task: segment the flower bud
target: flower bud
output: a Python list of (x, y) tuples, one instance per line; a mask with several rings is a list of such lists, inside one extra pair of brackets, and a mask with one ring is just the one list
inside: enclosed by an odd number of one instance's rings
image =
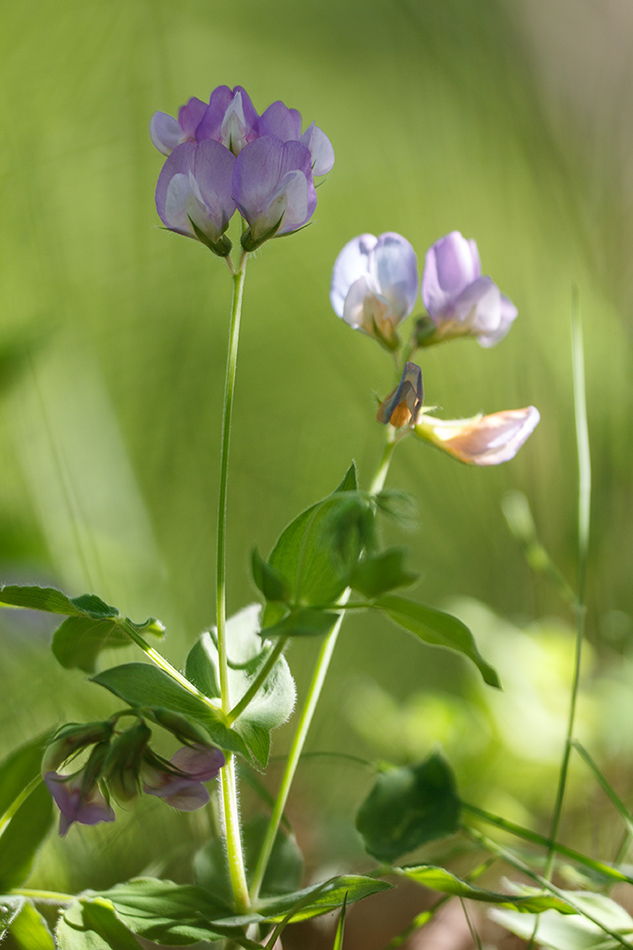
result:
[(144, 721), (140, 721), (115, 738), (111, 745), (104, 767), (104, 777), (110, 790), (117, 801), (126, 802), (134, 800), (138, 795), (140, 786), (139, 777), (144, 754), (151, 735), (151, 731)]
[(203, 746), (206, 744), (206, 736), (183, 716), (166, 709), (153, 707), (144, 711), (144, 715), (156, 722), (159, 725), (177, 737), (181, 742), (197, 744)]
[(537, 425), (540, 418), (538, 410), (534, 406), (517, 410), (508, 410), (485, 416), (480, 414), (469, 419), (459, 420), (445, 420), (435, 419), (425, 414), (420, 414), (414, 428), (415, 434), (422, 439), (432, 444), (465, 463), (480, 466), (497, 465), (513, 458)]
[(112, 734), (114, 726), (111, 721), (82, 724), (69, 723), (59, 729), (45, 750), (42, 762), (42, 773), (55, 770), (74, 754), (84, 747), (109, 740)]
[(396, 428), (400, 428), (408, 424), (415, 425), (423, 403), (423, 391), (422, 376), (420, 368), (412, 362), (406, 362), (399, 386), (380, 404), (377, 415), (377, 421), (383, 424), (390, 424)]

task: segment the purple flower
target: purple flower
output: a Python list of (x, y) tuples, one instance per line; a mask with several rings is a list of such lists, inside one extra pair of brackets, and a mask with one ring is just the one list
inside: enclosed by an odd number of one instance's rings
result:
[(473, 240), (466, 240), (457, 230), (438, 240), (427, 252), (422, 283), (422, 298), (429, 314), (436, 326), (435, 334), (429, 338), (428, 343), (463, 335), (476, 336), (482, 346), (489, 347), (500, 341), (507, 334), (518, 310), (499, 290), (490, 277), (482, 276), (479, 256), (476, 244)]
[(183, 747), (174, 754), (169, 763), (163, 760), (150, 750), (146, 755), (142, 770), (143, 790), (147, 793), (161, 798), (177, 809), (183, 811), (195, 810), (205, 805), (209, 800), (209, 792), (202, 783), (214, 779), (225, 763), (225, 757), (219, 748), (198, 745), (191, 747)]
[(298, 141), (284, 142), (276, 136), (267, 135), (258, 138), (241, 151), (235, 163), (233, 178), (233, 196), (238, 209), (250, 226), (242, 236), (242, 245), (246, 251), (253, 251), (269, 238), (293, 232), (307, 223), (315, 209), (317, 200), (312, 175), (310, 150)]
[(470, 419), (458, 420), (441, 420), (432, 418), (424, 413), (418, 416), (415, 426), (415, 434), (463, 462), (480, 466), (497, 465), (513, 458), (537, 425), (540, 418), (538, 410), (534, 406), (522, 409), (504, 411), (484, 416), (480, 414)]
[(312, 171), (314, 176), (320, 176), (328, 173), (334, 165), (334, 152), (331, 144), (324, 132), (313, 123), (302, 134), (302, 116), (297, 110), (289, 109), (282, 101), (277, 101), (269, 106), (260, 118), (258, 124), (259, 135), (273, 135), (285, 142), (292, 141), (299, 141), (310, 149)]
[(150, 135), (152, 142), (159, 151), (168, 156), (179, 145), (187, 141), (196, 142), (196, 131), (208, 107), (202, 100), (192, 97), (186, 105), (180, 108), (177, 119), (163, 112), (156, 112), (150, 122)]
[(419, 285), (416, 254), (406, 239), (395, 233), (383, 233), (378, 238), (370, 234), (360, 235), (345, 245), (336, 260), (331, 281), (330, 298), (335, 313), (352, 327), (364, 331), (392, 350), (399, 345), (395, 327), (413, 311), (417, 297)]
[(396, 428), (400, 428), (410, 423), (414, 425), (418, 417), (423, 401), (423, 391), (422, 376), (420, 368), (412, 362), (406, 362), (399, 385), (380, 405), (377, 415), (377, 420), (383, 424), (390, 424)]
[(44, 779), (61, 813), (59, 830), (60, 836), (65, 836), (71, 825), (75, 822), (92, 825), (102, 822), (110, 822), (116, 820), (114, 811), (103, 795), (96, 781), (92, 783), (88, 778), (84, 769), (67, 777), (51, 770), (45, 774)]
[(236, 206), (231, 194), (233, 169), (235, 164), (235, 156), (221, 144), (212, 140), (207, 140), (198, 145), (189, 142), (179, 145), (167, 159), (159, 176), (156, 191), (156, 205), (159, 216), (168, 229), (202, 241), (219, 256), (226, 256), (231, 248), (230, 242), (223, 235)]
[(227, 86), (219, 86), (212, 92), (209, 103), (199, 124), (196, 129), (195, 136), (197, 143), (209, 139), (219, 142), (238, 156), (244, 147), (258, 137), (258, 116), (246, 91), (239, 85), (232, 90)]

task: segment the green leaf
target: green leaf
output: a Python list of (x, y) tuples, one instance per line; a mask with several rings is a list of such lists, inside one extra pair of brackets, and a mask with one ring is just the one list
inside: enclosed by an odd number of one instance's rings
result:
[[(261, 888), (261, 894), (263, 898), (283, 895), (298, 890), (301, 884), (303, 869), (303, 859), (293, 836), (278, 831)], [(217, 838), (210, 841), (196, 853), (194, 860), (194, 872), (196, 884), (219, 899), (230, 905), (232, 898), (232, 890), (224, 845), (221, 839)], [(244, 856), (247, 870), (247, 882), (251, 884), (251, 872), (255, 869), (269, 821), (263, 816), (259, 816), (244, 826), (243, 833)]]
[(431, 865), (422, 865), (401, 868), (397, 869), (398, 876), (404, 876), (424, 886), (443, 893), (514, 909), (524, 913), (540, 913), (545, 910), (552, 909), (564, 914), (570, 914), (574, 911), (563, 901), (551, 894), (542, 892), (523, 895), (504, 894), (477, 887), (457, 877), (444, 868)]
[[(630, 947), (633, 936), (633, 920), (626, 910), (606, 895), (569, 891), (562, 891), (582, 912), (562, 916), (554, 910), (547, 910), (538, 915), (521, 914), (515, 911), (492, 909), (489, 914), (502, 926), (527, 940), (531, 939), (534, 928), (538, 925), (537, 946), (557, 950), (615, 950), (622, 945)], [(615, 939), (616, 934), (621, 940)]]
[(262, 636), (267, 638), (284, 637), (295, 637), (316, 636), (329, 633), (338, 619), (338, 615), (334, 612), (308, 608), (300, 608), (292, 611), (284, 618), (270, 627), (266, 627), (262, 632)]
[(0, 941), (4, 938), (9, 927), (23, 908), (26, 899), (20, 896), (0, 896)]
[[(188, 945), (202, 940), (215, 941), (238, 931), (238, 924), (231, 924), (233, 910), (214, 895), (192, 885), (178, 885), (172, 882), (150, 878), (140, 878), (116, 886), (109, 890), (90, 894), (93, 900), (97, 897), (111, 905), (122, 924), (139, 937), (165, 945)], [(229, 925), (214, 923), (219, 919), (229, 921)], [(247, 918), (256, 921), (262, 918), (255, 914)]]
[(204, 727), (214, 743), (226, 750), (248, 755), (244, 742), (237, 732), (224, 724), (221, 711), (206, 704), (203, 700), (180, 685), (166, 673), (152, 665), (143, 663), (131, 663), (104, 670), (91, 680), (107, 689), (135, 708), (150, 707), (170, 710), (181, 714)]
[[(52, 647), (54, 655), (64, 668), (80, 668), (89, 673), (94, 672), (98, 654), (103, 649), (130, 645), (130, 638), (121, 625), (122, 618), (117, 608), (110, 606), (94, 594), (86, 594), (70, 599), (57, 589), (22, 586), (6, 586), (0, 589), (0, 605), (26, 608), (58, 614), (64, 614), (68, 617), (54, 634)], [(158, 620), (150, 618), (142, 624), (128, 623), (140, 632), (164, 635), (164, 627)]]
[(259, 901), (258, 908), (270, 922), (277, 922), (283, 919), (292, 908), (300, 904), (302, 905), (291, 918), (294, 923), (333, 911), (342, 906), (344, 902), (351, 903), (392, 887), (386, 882), (359, 875), (348, 875), (334, 878), (322, 884), (313, 886), (283, 897)]
[(418, 509), (417, 502), (414, 496), (408, 492), (396, 489), (384, 489), (374, 497), (379, 510), (401, 527), (405, 529), (411, 529), (418, 523)]
[(65, 910), (57, 926), (56, 934), (59, 950), (140, 950), (140, 944), (116, 916), (112, 908), (103, 902), (83, 902), (75, 901)]
[[(266, 765), (270, 749), (270, 732), (286, 721), (294, 708), (295, 686), (286, 659), (279, 657), (268, 677), (244, 711), (231, 727), (259, 763)], [(260, 634), (261, 605), (251, 605), (227, 620), (226, 631), (228, 659), (228, 683), (231, 708), (235, 705), (247, 691), (267, 658), (272, 647), (269, 643), (263, 643)], [(186, 675), (199, 689), (212, 698), (219, 698), (219, 661), (217, 645), (213, 635), (207, 632), (202, 635), (192, 649), (186, 661)]]
[(281, 574), (264, 561), (256, 547), (252, 552), (251, 562), (253, 579), (257, 587), (268, 601), (277, 602), (283, 602), (287, 601), (289, 594), (287, 583)]
[(40, 776), (42, 757), (48, 741), (53, 734), (53, 730), (32, 739), (8, 755), (0, 764), (0, 831), (3, 825), (3, 820), (5, 815), (33, 781)]
[(463, 654), (472, 660), (480, 671), (485, 682), (494, 687), (500, 688), (500, 681), (494, 668), (488, 664), (478, 651), (473, 635), (464, 623), (452, 615), (424, 605), (413, 602), (396, 595), (387, 595), (376, 600), (373, 606), (381, 610), (394, 622), (416, 636), (428, 645), (440, 646)]
[(10, 926), (10, 932), (16, 949), (23, 950), (56, 950), (52, 934), (45, 920), (38, 912), (30, 901), (26, 901), (21, 910)]
[(356, 465), (354, 461), (352, 461), (343, 479), (335, 491), (335, 493), (339, 493), (347, 491), (358, 491), (358, 482)]
[(404, 548), (392, 548), (377, 554), (368, 554), (361, 561), (352, 575), (350, 581), (350, 586), (370, 600), (396, 588), (410, 586), (419, 576), (405, 569), (403, 562), (406, 552)]
[(0, 836), (0, 892), (19, 886), (29, 876), (37, 852), (52, 827), (53, 821), (53, 802), (47, 787), (42, 783), (35, 788), (21, 804)]
[(441, 755), (434, 753), (421, 763), (399, 767), (390, 767), (379, 775), (373, 788), (357, 813), (356, 826), (363, 838), (366, 850), (380, 861), (390, 862), (428, 842), (454, 834), (459, 828), (460, 804), (451, 770)]
[[(351, 467), (337, 490), (331, 495), (304, 511), (288, 525), (282, 533), (268, 560), (269, 566), (287, 581), (291, 603), (304, 606), (334, 603), (346, 587), (349, 576), (356, 566), (363, 547), (370, 543), (373, 535), (374, 503), (371, 496), (357, 490), (355, 468)], [(266, 610), (265, 625), (271, 625), (279, 619), (278, 612)]]

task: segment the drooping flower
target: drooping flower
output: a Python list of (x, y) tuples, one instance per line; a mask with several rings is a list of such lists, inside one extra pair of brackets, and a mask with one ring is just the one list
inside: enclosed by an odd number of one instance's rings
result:
[(400, 428), (408, 424), (415, 424), (422, 407), (423, 399), (423, 387), (421, 369), (412, 362), (406, 362), (399, 385), (380, 405), (377, 415), (377, 420), (383, 424), (390, 424), (396, 428)]
[(274, 135), (266, 135), (255, 140), (237, 156), (233, 177), (233, 197), (240, 212), (250, 226), (242, 236), (242, 245), (246, 251), (253, 251), (269, 238), (293, 232), (306, 224), (314, 212), (317, 201), (311, 169), (311, 153), (306, 146), (296, 141), (284, 142)]
[(285, 142), (292, 141), (298, 141), (307, 146), (311, 154), (311, 163), (313, 175), (317, 177), (327, 174), (334, 165), (334, 151), (328, 138), (322, 130), (313, 123), (302, 133), (302, 116), (297, 110), (288, 108), (282, 101), (277, 101), (267, 108), (258, 121), (258, 130), (260, 135), (273, 135)]
[(457, 420), (443, 420), (434, 418), (425, 413), (420, 414), (414, 427), (414, 434), (465, 463), (480, 466), (497, 465), (512, 459), (533, 431), (540, 420), (540, 413), (533, 406), (521, 409), (503, 411), (489, 415), (480, 414), (469, 419)]
[(196, 133), (197, 129), (208, 107), (202, 100), (192, 97), (185, 106), (180, 107), (177, 119), (163, 112), (156, 112), (150, 122), (150, 138), (157, 149), (163, 154), (168, 156), (179, 145), (185, 142), (197, 142)]
[(111, 721), (103, 722), (79, 723), (69, 723), (59, 729), (45, 750), (42, 762), (42, 773), (54, 771), (73, 755), (88, 746), (109, 740), (115, 724)]
[(120, 734), (112, 741), (104, 763), (103, 776), (110, 792), (119, 803), (130, 802), (136, 799), (140, 789), (140, 783), (139, 779), (144, 755), (151, 736), (151, 731), (144, 721), (140, 720), (134, 725)]
[(422, 298), (425, 306), (436, 327), (435, 333), (427, 339), (425, 345), (459, 336), (475, 336), (483, 347), (489, 347), (500, 341), (507, 333), (518, 312), (513, 303), (501, 293), (490, 277), (482, 276), (480, 260), (475, 241), (465, 239), (457, 230), (438, 240), (427, 252), (422, 282)]
[(200, 240), (219, 256), (225, 256), (230, 252), (231, 242), (223, 235), (236, 208), (232, 195), (232, 177), (236, 158), (228, 149), (214, 140), (206, 140), (198, 145), (189, 142), (179, 145), (167, 159), (159, 176), (156, 191), (156, 205), (159, 216), (168, 229), (180, 234)]
[(414, 309), (419, 285), (416, 255), (410, 243), (400, 235), (388, 232), (376, 237), (370, 234), (359, 235), (346, 245), (336, 259), (332, 275), (330, 298), (335, 313), (351, 326), (368, 334), (390, 349), (395, 349), (399, 344), (396, 328)]
[(110, 822), (115, 820), (115, 813), (101, 791), (97, 782), (91, 784), (86, 782), (84, 769), (68, 777), (52, 771), (45, 773), (44, 780), (52, 796), (60, 811), (60, 819), (59, 832), (61, 836), (65, 836), (73, 822), (92, 825), (102, 822)]
[(142, 769), (143, 790), (147, 793), (161, 798), (178, 810), (185, 811), (195, 810), (205, 805), (209, 800), (209, 792), (202, 783), (215, 778), (225, 763), (225, 757), (220, 749), (208, 746), (197, 745), (192, 747), (183, 747), (174, 754), (169, 762), (162, 759), (149, 749), (146, 753)]

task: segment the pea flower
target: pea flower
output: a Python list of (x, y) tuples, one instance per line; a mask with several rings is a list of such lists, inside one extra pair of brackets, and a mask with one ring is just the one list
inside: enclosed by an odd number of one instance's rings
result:
[(426, 345), (442, 340), (464, 335), (475, 336), (483, 347), (493, 346), (505, 336), (518, 312), (513, 303), (501, 293), (490, 277), (482, 276), (480, 260), (475, 240), (466, 240), (457, 230), (438, 240), (427, 252), (422, 282), (422, 300), (436, 328), (435, 333), (427, 340)]
[(178, 146), (167, 159), (159, 176), (156, 191), (156, 205), (159, 216), (168, 229), (180, 234), (200, 240), (219, 256), (226, 256), (230, 251), (232, 245), (224, 233), (236, 208), (232, 195), (232, 176), (236, 160), (234, 155), (220, 143), (210, 139), (197, 144), (186, 142)]
[(331, 143), (323, 131), (313, 122), (306, 131), (302, 133), (302, 116), (296, 109), (289, 109), (281, 100), (269, 105), (258, 121), (258, 130), (260, 135), (274, 135), (285, 142), (292, 141), (299, 141), (310, 149), (312, 172), (317, 177), (327, 174), (334, 165), (334, 153)]
[(86, 783), (83, 770), (67, 777), (51, 770), (45, 774), (44, 780), (52, 796), (60, 811), (60, 817), (59, 834), (64, 837), (73, 823), (78, 822), (84, 824), (92, 825), (102, 822), (110, 822), (115, 820), (115, 812), (107, 801), (96, 782), (91, 785)]
[(54, 771), (73, 755), (89, 745), (109, 740), (113, 732), (114, 724), (110, 721), (103, 722), (79, 723), (69, 723), (59, 729), (45, 750), (42, 762), (42, 773)]
[(415, 424), (421, 409), (423, 401), (423, 391), (422, 376), (420, 368), (412, 362), (406, 362), (399, 385), (380, 405), (377, 415), (377, 420), (383, 424), (390, 424), (396, 428), (400, 428), (410, 423)]
[(162, 153), (168, 156), (181, 144), (188, 141), (193, 142), (197, 141), (196, 135), (197, 129), (208, 107), (202, 100), (192, 97), (185, 106), (180, 107), (177, 119), (163, 112), (156, 112), (150, 122), (150, 138), (155, 147)]
[(304, 226), (313, 214), (317, 201), (312, 175), (311, 154), (308, 147), (297, 141), (284, 142), (274, 135), (266, 135), (257, 139), (241, 151), (235, 162), (233, 177), (233, 197), (240, 212), (250, 226), (242, 236), (242, 246), (247, 251), (253, 251), (268, 239), (290, 233)]
[(237, 156), (244, 147), (258, 137), (258, 116), (246, 91), (240, 85), (231, 90), (228, 86), (219, 86), (212, 92), (209, 103), (195, 132), (196, 142), (211, 139), (220, 142)]
[(363, 234), (350, 241), (337, 256), (333, 271), (330, 292), (330, 299), (335, 313), (349, 325), (373, 337), (390, 350), (399, 346), (396, 328), (414, 309), (419, 285), (416, 255), (410, 243), (399, 234), (387, 232), (377, 238), (370, 234)]
[(444, 420), (432, 418), (425, 413), (420, 414), (414, 425), (414, 431), (417, 436), (443, 450), (464, 463), (480, 466), (497, 465), (512, 459), (533, 431), (540, 420), (540, 414), (534, 406), (521, 409), (501, 411), (490, 415), (479, 414), (469, 419), (457, 420)]
[(208, 746), (197, 745), (192, 747), (182, 747), (174, 754), (169, 763), (148, 749), (142, 768), (143, 789), (145, 793), (161, 798), (178, 810), (185, 811), (195, 810), (205, 805), (209, 800), (209, 792), (202, 783), (214, 779), (225, 763), (225, 757), (220, 749)]

